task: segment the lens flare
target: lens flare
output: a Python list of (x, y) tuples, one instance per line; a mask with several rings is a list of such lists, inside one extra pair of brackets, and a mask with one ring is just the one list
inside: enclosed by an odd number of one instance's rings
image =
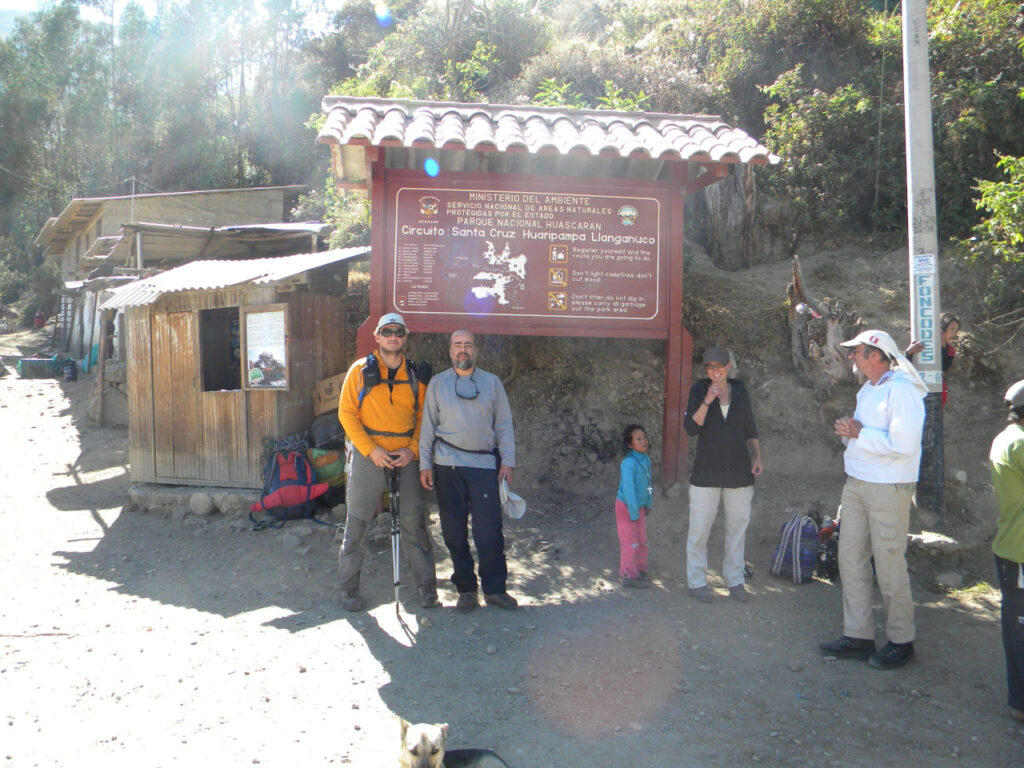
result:
[(433, 177), (438, 176), (440, 169), (439, 164), (435, 158), (427, 158), (424, 162), (424, 171), (428, 176)]
[(386, 28), (392, 24), (392, 14), (386, 3), (382, 2), (377, 2), (374, 6), (374, 11), (379, 25)]

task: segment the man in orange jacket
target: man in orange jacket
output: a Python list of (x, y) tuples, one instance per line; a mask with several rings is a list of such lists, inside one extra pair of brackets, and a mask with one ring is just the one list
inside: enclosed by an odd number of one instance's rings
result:
[(399, 471), (399, 492), (403, 508), (400, 517), (401, 547), (418, 589), (421, 608), (439, 607), (432, 546), (426, 523), (426, 507), (420, 497), (417, 467), (419, 434), (426, 387), (416, 376), (404, 354), (408, 334), (404, 319), (397, 313), (387, 313), (379, 319), (374, 335), (378, 351), (355, 361), (348, 371), (340, 394), (339, 419), (346, 433), (348, 475), (346, 492), (347, 516), (344, 536), (339, 555), (339, 568), (342, 591), (342, 607), (349, 611), (360, 611), (363, 607), (359, 584), (365, 549), (365, 540), (382, 493), (386, 490), (386, 468)]

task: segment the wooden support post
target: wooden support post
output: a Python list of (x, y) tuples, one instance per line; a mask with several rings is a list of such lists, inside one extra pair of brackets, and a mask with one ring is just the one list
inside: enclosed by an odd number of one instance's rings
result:
[(373, 350), (373, 330), (380, 315), (384, 313), (385, 299), (387, 292), (385, 262), (386, 257), (385, 236), (388, 222), (384, 194), (385, 154), (383, 150), (369, 146), (366, 150), (368, 163), (370, 167), (371, 229), (371, 252), (369, 292), (369, 316), (357, 330), (356, 343), (356, 356), (364, 356)]
[(687, 164), (677, 162), (672, 169), (672, 185), (670, 205), (669, 266), (667, 278), (669, 287), (668, 306), (668, 335), (666, 347), (663, 418), (662, 484), (667, 487), (673, 485), (686, 476), (688, 447), (688, 439), (682, 427), (692, 363), (692, 339), (682, 325), (683, 270), (683, 217), (685, 202), (684, 192), (688, 170)]
[(107, 325), (111, 310), (105, 310), (100, 313), (100, 321), (101, 327), (98, 356), (97, 365), (97, 390), (98, 396), (97, 419), (97, 423), (102, 425), (103, 421), (105, 386), (105, 362), (106, 356), (105, 352), (108, 338)]

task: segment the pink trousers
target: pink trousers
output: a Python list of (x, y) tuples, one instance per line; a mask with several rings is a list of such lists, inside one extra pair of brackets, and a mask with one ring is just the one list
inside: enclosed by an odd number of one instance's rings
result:
[(647, 572), (648, 548), (646, 529), (646, 515), (642, 513), (638, 520), (634, 521), (630, 519), (628, 508), (625, 503), (617, 499), (615, 505), (615, 511), (618, 536), (620, 544), (620, 557), (619, 576), (626, 578), (636, 578), (640, 572)]

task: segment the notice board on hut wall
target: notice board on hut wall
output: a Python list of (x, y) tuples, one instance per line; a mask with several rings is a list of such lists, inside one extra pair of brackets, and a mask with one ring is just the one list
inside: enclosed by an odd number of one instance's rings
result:
[(587, 335), (588, 329), (635, 337), (666, 337), (668, 325), (668, 193), (666, 185), (593, 178), (516, 181), (504, 176), (461, 174), (456, 177), (424, 178), (422, 173), (391, 172), (385, 192), (393, 212), (386, 231), (385, 281), (393, 308), (424, 327), (438, 320), (448, 324), (485, 318), (490, 332), (521, 332), (525, 324), (535, 332), (553, 335)]

